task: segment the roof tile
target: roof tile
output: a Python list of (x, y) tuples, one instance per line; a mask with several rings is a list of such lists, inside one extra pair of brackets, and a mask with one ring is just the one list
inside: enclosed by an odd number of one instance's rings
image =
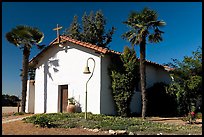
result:
[(74, 42), (73, 43), (87, 48), (92, 49), (98, 52), (104, 53), (108, 52), (108, 49), (101, 47), (100, 47), (96, 45), (91, 44), (86, 42), (79, 41), (66, 36), (60, 36), (62, 40), (63, 39), (64, 39), (70, 42)]

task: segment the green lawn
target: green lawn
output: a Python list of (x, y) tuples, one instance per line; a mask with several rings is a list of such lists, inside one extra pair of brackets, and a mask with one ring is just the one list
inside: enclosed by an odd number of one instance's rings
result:
[(202, 127), (199, 127), (191, 125), (174, 125), (157, 123), (148, 121), (143, 119), (139, 117), (123, 118), (124, 117), (111, 116), (99, 115), (88, 113), (88, 118), (86, 121), (84, 118), (84, 113), (52, 113), (50, 114), (37, 114), (27, 118), (23, 119), (26, 122), (32, 123), (38, 125), (42, 127), (47, 127), (68, 128), (72, 128), (77, 127), (94, 129), (97, 128), (103, 130), (110, 130), (108, 129), (117, 130), (126, 130), (129, 132), (133, 132), (134, 134), (147, 135), (155, 135), (159, 133), (171, 135), (173, 134), (176, 135), (187, 135), (189, 134), (194, 135), (194, 134), (198, 135), (202, 135)]

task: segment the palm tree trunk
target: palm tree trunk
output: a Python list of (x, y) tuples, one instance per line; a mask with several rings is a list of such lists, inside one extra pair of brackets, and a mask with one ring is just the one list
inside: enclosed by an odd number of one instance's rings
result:
[(30, 50), (25, 46), (23, 50), (23, 64), (22, 79), (22, 101), (21, 112), (25, 112), (26, 95), (27, 87), (28, 72), (28, 66), (29, 60)]
[(147, 108), (146, 109), (147, 104), (146, 91), (146, 72), (145, 61), (146, 53), (145, 55), (146, 46), (146, 42), (144, 39), (140, 44), (140, 81), (141, 85), (142, 101), (142, 118), (145, 119), (146, 115), (146, 110)]

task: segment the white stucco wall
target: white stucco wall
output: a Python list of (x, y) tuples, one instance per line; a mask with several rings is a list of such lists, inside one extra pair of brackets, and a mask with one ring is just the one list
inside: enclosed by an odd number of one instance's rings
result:
[(44, 77), (43, 79), (44, 75), (43, 71), (44, 73), (43, 67), (44, 69), (44, 65), (42, 65), (36, 68), (35, 79), (35, 107), (34, 112), (37, 113), (44, 113)]
[(116, 110), (115, 109), (113, 97), (112, 98), (111, 82), (108, 70), (110, 63), (110, 57), (107, 55), (103, 57), (101, 57), (101, 65), (102, 63), (101, 68), (101, 88), (100, 101), (101, 99), (100, 106), (100, 110), (101, 114), (114, 115), (116, 114)]
[(163, 82), (167, 84), (171, 82), (171, 78), (168, 72), (168, 70), (167, 72), (164, 68), (158, 67), (153, 66), (155, 65), (149, 65), (149, 63), (146, 67), (146, 88), (148, 88), (154, 85), (154, 83), (161, 82)]
[[(100, 114), (100, 88), (101, 88), (100, 84), (101, 80), (100, 75), (100, 67), (101, 59), (98, 54), (91, 50), (80, 46), (71, 44), (72, 43), (67, 43), (65, 47), (61, 48), (62, 47), (55, 46), (47, 51), (40, 60), (37, 66), (35, 80), (36, 80), (35, 87), (36, 85), (35, 104), (35, 113), (44, 113), (44, 91), (47, 91), (47, 95), (45, 95), (47, 99), (46, 112), (49, 113), (59, 112), (59, 103), (58, 99), (59, 89), (59, 85), (68, 85), (68, 98), (73, 96), (81, 105), (83, 112), (85, 107), (85, 89), (86, 83), (91, 74), (83, 74), (84, 68), (86, 65), (87, 59), (90, 57), (94, 58), (96, 63), (94, 72), (92, 77), (88, 83), (87, 90), (88, 92), (87, 111), (96, 114)], [(88, 64), (91, 72), (94, 64), (92, 60), (89, 60)]]
[[(153, 65), (148, 64), (147, 66), (146, 64), (146, 88), (148, 88), (152, 86), (156, 83), (159, 82), (163, 82), (167, 84), (171, 82), (171, 78), (168, 72), (162, 68), (161, 67), (157, 67)], [(142, 107), (141, 101), (142, 103), (141, 92), (139, 91), (135, 91), (135, 93), (132, 98), (132, 100), (130, 106), (131, 112), (134, 113), (140, 114), (142, 109), (141, 107)]]
[(26, 101), (25, 112), (28, 113), (34, 113), (34, 108), (35, 94), (35, 81), (33, 80), (28, 80), (27, 82), (27, 86)]

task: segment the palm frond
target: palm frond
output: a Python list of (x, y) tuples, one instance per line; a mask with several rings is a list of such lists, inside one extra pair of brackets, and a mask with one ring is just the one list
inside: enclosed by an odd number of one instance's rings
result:
[(155, 33), (148, 36), (148, 41), (151, 43), (157, 43), (163, 40), (161, 36), (161, 34)]
[(140, 43), (137, 37), (133, 37), (133, 38), (129, 40), (132, 46), (137, 45)]
[(154, 35), (152, 34), (151, 33), (148, 37), (148, 41), (151, 43), (155, 42), (154, 41)]
[(28, 27), (28, 31), (31, 33), (33, 41), (38, 44), (41, 43), (44, 37), (44, 35), (41, 31), (40, 32), (38, 28), (34, 28), (27, 26)]
[(6, 35), (7, 40), (11, 43), (17, 46), (25, 46), (29, 49), (30, 49), (32, 45), (39, 44), (41, 41), (42, 43), (43, 37), (44, 39), (44, 34), (37, 29), (38, 28), (33, 28), (29, 26), (23, 25), (18, 25), (9, 32)]
[(15, 45), (15, 46), (19, 46), (20, 45), (20, 41), (18, 41), (16, 36), (13, 32), (9, 32), (7, 33), (6, 34), (6, 38), (8, 41), (9, 42)]
[(135, 30), (131, 30), (127, 32), (122, 35), (122, 38), (129, 40), (133, 38), (131, 37), (134, 37), (136, 34)]
[(128, 25), (132, 29), (122, 35), (122, 37), (128, 40), (132, 45), (139, 44), (147, 38), (149, 42), (153, 43), (153, 42), (157, 43), (161, 41), (162, 41), (162, 34), (165, 33), (158, 28), (167, 24), (162, 20), (158, 21), (157, 18), (158, 18), (157, 13), (157, 12), (148, 8), (144, 8), (140, 13), (135, 12), (131, 12), (127, 21), (122, 22)]
[(160, 22), (159, 20), (158, 26), (165, 26), (166, 25), (166, 21), (165, 23), (162, 19)]
[(146, 23), (147, 23), (151, 21), (156, 21), (158, 17), (157, 14), (157, 12), (153, 10), (150, 10), (150, 9), (146, 7), (147, 8), (145, 8), (142, 10), (141, 15), (143, 18), (143, 22)]
[(154, 33), (160, 33), (158, 34), (165, 33), (158, 28), (157, 27), (154, 31), (156, 32)]
[(151, 21), (146, 24), (147, 26), (158, 27), (165, 26), (167, 24), (163, 21)]

